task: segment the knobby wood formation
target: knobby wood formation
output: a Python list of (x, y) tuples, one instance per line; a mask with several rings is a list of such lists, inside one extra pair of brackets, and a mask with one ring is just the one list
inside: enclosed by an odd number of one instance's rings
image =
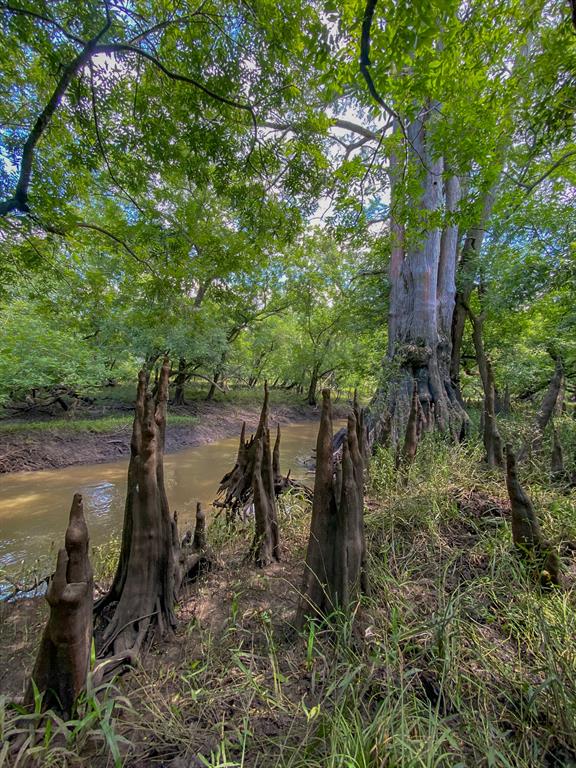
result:
[(302, 590), (296, 618), (297, 627), (303, 625), (307, 617), (324, 618), (339, 609), (347, 611), (368, 588), (363, 512), (364, 498), (364, 463), (358, 439), (358, 421), (353, 413), (348, 418), (347, 433), (342, 448), (341, 462), (336, 462), (333, 449), (333, 425), (330, 392), (325, 389), (322, 393), (321, 418), (317, 441), (315, 481), (311, 523)]
[(49, 583), (46, 598), (50, 608), (49, 618), (42, 636), (35, 664), (25, 696), (25, 706), (35, 707), (35, 689), (42, 695), (42, 709), (52, 709), (68, 717), (72, 715), (74, 704), (79, 694), (85, 690), (90, 661), (93, 621), (93, 578), (89, 555), (89, 535), (83, 512), (82, 495), (74, 494), (65, 540), (65, 547), (58, 552), (56, 570)]

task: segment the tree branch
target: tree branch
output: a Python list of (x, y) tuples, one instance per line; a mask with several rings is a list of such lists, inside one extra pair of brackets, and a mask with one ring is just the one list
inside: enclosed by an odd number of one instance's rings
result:
[(236, 101), (216, 93), (195, 79), (185, 75), (171, 71), (157, 58), (147, 51), (139, 47), (124, 43), (110, 43), (110, 44), (98, 46), (97, 53), (132, 53), (145, 59), (153, 64), (166, 76), (172, 80), (186, 83), (192, 85), (207, 95), (219, 102), (240, 110), (248, 112), (252, 119), (255, 129), (257, 128), (256, 120), (253, 108), (250, 104)]
[(86, 42), (81, 38), (75, 35), (54, 19), (31, 10), (17, 7), (7, 3), (0, 5), (0, 11), (5, 11), (13, 15), (21, 15), (30, 17), (52, 26), (72, 42), (85, 46)]
[(384, 110), (387, 114), (397, 120), (402, 124), (399, 116), (397, 112), (387, 105), (378, 92), (373, 81), (369, 68), (371, 66), (370, 55), (370, 36), (377, 0), (367, 0), (362, 24), (359, 68), (367, 84), (370, 93), (374, 99)]
[(107, 19), (106, 23), (97, 35), (85, 44), (84, 48), (64, 70), (50, 99), (38, 117), (24, 145), (20, 167), (19, 176), (14, 195), (0, 204), (0, 216), (4, 216), (12, 211), (16, 210), (26, 213), (30, 211), (28, 204), (28, 192), (31, 178), (34, 155), (36, 147), (47, 128), (62, 99), (74, 77), (90, 59), (94, 54), (98, 46), (98, 42), (110, 27), (110, 19)]

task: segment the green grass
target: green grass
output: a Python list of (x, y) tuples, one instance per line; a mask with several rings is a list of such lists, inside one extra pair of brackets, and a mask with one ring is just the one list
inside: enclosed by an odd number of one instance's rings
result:
[[(65, 415), (52, 416), (47, 413), (39, 414), (37, 418), (13, 418), (8, 410), (0, 420), (0, 434), (11, 434), (23, 432), (47, 432), (54, 431), (71, 433), (84, 432), (104, 433), (128, 428), (132, 423), (132, 409), (134, 401), (134, 387), (130, 385), (119, 385), (115, 387), (108, 387), (91, 394), (94, 402), (88, 406), (81, 406), (74, 412), (70, 411)], [(169, 404), (168, 415), (170, 424), (186, 426), (197, 422), (197, 417), (186, 412), (185, 408), (206, 402), (207, 386), (193, 384), (186, 387), (185, 392), (186, 406), (176, 407)], [(263, 392), (262, 385), (255, 388), (237, 387), (223, 392), (217, 391), (214, 400), (215, 404), (244, 407), (248, 406), (261, 407)], [(274, 389), (270, 390), (270, 401), (273, 406), (305, 406), (305, 397), (291, 390)]]
[[(371, 591), (353, 617), (336, 614), (298, 634), (290, 629), (291, 607), (300, 580), (309, 524), (309, 508), (296, 498), (285, 502), (280, 513), (285, 554), (282, 573), (259, 572), (242, 563), (251, 535), (250, 528), (228, 531), (220, 519), (210, 532), (212, 543), (222, 554), (219, 567), (195, 588), (175, 645), (156, 648), (122, 685), (134, 711), (116, 719), (113, 733), (134, 745), (124, 760), (125, 766), (168, 763), (178, 756), (209, 768), (457, 768), (557, 768), (576, 765), (576, 600), (574, 563), (566, 559), (566, 589), (544, 593), (535, 585), (513, 549), (508, 517), (500, 511), (507, 501), (502, 474), (482, 469), (480, 445), (453, 446), (427, 435), (405, 484), (397, 478), (392, 454), (382, 449), (372, 461), (366, 519)], [(576, 541), (576, 499), (549, 484), (544, 462), (521, 469), (547, 537), (555, 543)], [(111, 559), (101, 552), (96, 570), (111, 574)]]
[[(104, 433), (119, 431), (127, 431), (132, 427), (133, 415), (128, 414), (124, 416), (106, 416), (99, 418), (60, 419), (14, 422), (0, 422), (0, 433), (8, 434), (22, 432), (65, 432), (72, 433), (81, 432)], [(189, 426), (198, 423), (198, 417), (192, 415), (178, 414), (169, 414), (169, 421), (171, 426)]]

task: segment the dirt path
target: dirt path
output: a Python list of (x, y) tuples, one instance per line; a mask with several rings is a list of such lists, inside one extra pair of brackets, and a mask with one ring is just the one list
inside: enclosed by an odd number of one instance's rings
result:
[[(131, 426), (127, 425), (109, 432), (97, 432), (88, 430), (76, 431), (61, 428), (0, 433), (0, 474), (13, 472), (60, 468), (75, 465), (109, 462), (129, 455)], [(242, 422), (246, 421), (248, 429), (254, 429), (258, 422), (260, 406), (219, 403), (199, 402), (183, 408), (175, 409), (171, 413), (196, 417), (197, 421), (191, 424), (170, 426), (170, 413), (168, 419), (166, 451), (170, 453), (239, 434)], [(317, 419), (319, 410), (305, 405), (277, 405), (271, 407), (271, 420), (282, 424)], [(345, 413), (345, 406), (336, 410)]]

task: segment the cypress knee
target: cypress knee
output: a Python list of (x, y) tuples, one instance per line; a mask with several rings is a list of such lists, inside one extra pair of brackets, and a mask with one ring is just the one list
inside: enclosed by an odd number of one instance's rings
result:
[(511, 506), (512, 530), (513, 542), (520, 552), (533, 566), (537, 577), (543, 586), (556, 585), (561, 585), (561, 564), (558, 554), (551, 545), (543, 536), (530, 498), (519, 482), (517, 472), (516, 458), (510, 445), (506, 445), (506, 476), (507, 488)]
[(88, 551), (89, 537), (83, 513), (82, 495), (76, 494), (73, 500), (65, 540), (65, 548), (58, 551), (56, 570), (50, 581), (46, 597), (51, 612), (42, 637), (37, 657), (25, 698), (25, 704), (31, 708), (34, 704), (34, 685), (43, 696), (42, 705), (43, 709), (53, 708), (68, 718), (71, 714), (78, 695), (85, 689), (89, 669), (92, 638), (93, 580)]
[(367, 581), (363, 516), (364, 482), (364, 465), (358, 442), (357, 423), (353, 414), (348, 418), (347, 434), (343, 444), (341, 465), (335, 466), (333, 448), (333, 428), (330, 390), (323, 390), (321, 418), (316, 447), (316, 470), (311, 524), (301, 597), (295, 623), (301, 627), (307, 617), (324, 617), (337, 609), (348, 610), (358, 599), (361, 592), (367, 590)]

